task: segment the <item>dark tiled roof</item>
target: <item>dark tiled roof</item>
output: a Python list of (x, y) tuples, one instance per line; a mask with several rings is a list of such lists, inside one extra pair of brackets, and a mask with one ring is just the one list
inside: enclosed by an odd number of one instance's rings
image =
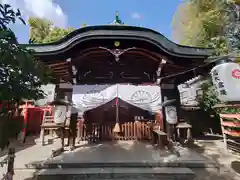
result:
[(189, 57), (204, 58), (208, 57), (212, 55), (213, 51), (212, 49), (195, 47), (185, 46), (177, 44), (171, 41), (161, 34), (153, 30), (146, 28), (133, 26), (119, 25), (101, 25), (97, 26), (89, 26), (78, 29), (74, 31), (62, 39), (56, 42), (45, 44), (24, 44), (29, 49), (33, 49), (36, 54), (52, 55), (64, 52), (76, 45), (82, 42), (93, 39), (111, 39), (115, 38), (122, 39), (133, 39), (145, 41), (154, 44), (162, 50), (171, 55), (179, 57)]

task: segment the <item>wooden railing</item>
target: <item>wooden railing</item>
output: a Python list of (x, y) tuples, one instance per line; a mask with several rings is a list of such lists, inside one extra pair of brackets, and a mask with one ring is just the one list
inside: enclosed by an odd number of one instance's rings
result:
[(128, 122), (121, 124), (120, 125), (120, 133), (115, 133), (113, 132), (114, 124), (101, 124), (103, 125), (96, 124), (92, 124), (91, 127), (91, 132), (87, 132), (87, 128), (86, 124), (82, 123), (83, 124), (79, 123), (78, 128), (78, 140), (88, 140), (89, 136), (89, 135), (94, 137), (95, 139), (100, 140), (147, 140), (151, 140), (151, 136), (150, 129), (146, 121), (142, 122)]

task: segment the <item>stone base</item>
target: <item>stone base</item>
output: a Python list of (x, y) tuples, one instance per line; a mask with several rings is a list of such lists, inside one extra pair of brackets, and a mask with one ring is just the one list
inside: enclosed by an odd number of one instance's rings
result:
[(191, 180), (195, 178), (194, 174), (190, 169), (186, 168), (81, 168), (79, 169), (57, 169), (43, 170), (39, 171), (36, 175), (36, 179), (39, 180), (61, 180), (72, 179), (76, 180), (89, 179), (119, 179), (123, 180), (132, 179), (151, 179), (172, 180)]

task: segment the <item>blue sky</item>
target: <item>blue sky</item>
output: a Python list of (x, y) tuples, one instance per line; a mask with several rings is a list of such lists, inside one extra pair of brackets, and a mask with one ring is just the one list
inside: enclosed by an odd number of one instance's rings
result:
[[(99, 25), (111, 23), (115, 17), (115, 11), (118, 10), (120, 19), (128, 25), (142, 26), (150, 28), (155, 30), (163, 34), (170, 39), (172, 31), (171, 24), (174, 13), (182, 0), (169, 0), (165, 1), (157, 0), (120, 0), (116, 1), (110, 0), (54, 0), (56, 1), (48, 0), (0, 0), (0, 2), (7, 3), (11, 3), (15, 7), (20, 8), (23, 12), (25, 19), (30, 16), (36, 16), (48, 18), (55, 22), (56, 25), (63, 27), (70, 27), (79, 28), (84, 22), (88, 25)], [(29, 30), (27, 26), (17, 24), (11, 27), (15, 31), (18, 38), (21, 43), (25, 43), (28, 42)]]

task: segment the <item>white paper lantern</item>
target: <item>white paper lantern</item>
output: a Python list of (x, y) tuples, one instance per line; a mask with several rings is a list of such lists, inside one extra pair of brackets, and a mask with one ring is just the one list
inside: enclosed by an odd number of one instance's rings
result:
[(215, 66), (211, 71), (212, 80), (217, 90), (219, 100), (223, 102), (240, 101), (240, 66), (238, 63), (232, 62), (226, 62), (228, 63), (223, 63)]

